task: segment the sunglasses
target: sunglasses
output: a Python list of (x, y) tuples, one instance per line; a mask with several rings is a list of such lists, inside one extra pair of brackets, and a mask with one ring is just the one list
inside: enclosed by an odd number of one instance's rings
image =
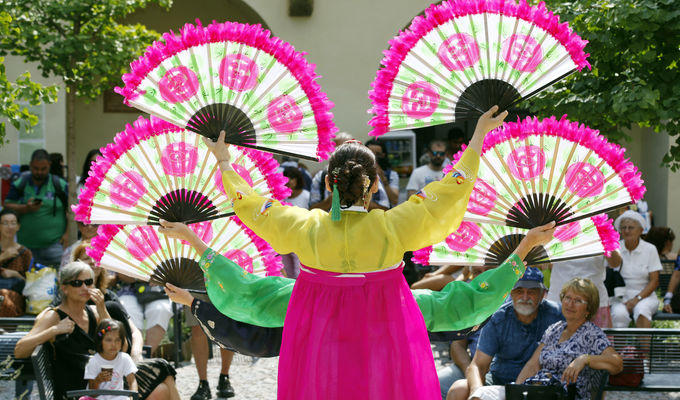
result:
[(92, 278), (89, 278), (84, 280), (79, 280), (79, 279), (68, 282), (66, 283), (69, 285), (76, 288), (81, 287), (84, 283), (87, 287), (93, 285), (94, 281)]
[(443, 151), (431, 151), (431, 152), (433, 156), (437, 156), (441, 157), (445, 156), (446, 153)]

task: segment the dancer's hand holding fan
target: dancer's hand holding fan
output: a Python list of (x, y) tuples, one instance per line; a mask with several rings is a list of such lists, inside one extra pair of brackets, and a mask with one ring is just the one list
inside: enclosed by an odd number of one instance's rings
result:
[(122, 76), (126, 86), (115, 90), (125, 97), (125, 103), (188, 130), (215, 140), (221, 130), (225, 130), (227, 143), (316, 161), (326, 159), (333, 146), (331, 140), (337, 130), (332, 120), (331, 103), (315, 81), (317, 77), (311, 64), (289, 44), (275, 37), (259, 26), (231, 22), (213, 23), (204, 28), (198, 20), (196, 25), (186, 24), (176, 36), (173, 32), (163, 34), (163, 41), (154, 42), (138, 60), (131, 63), (131, 72)]
[(543, 2), (531, 7), (523, 0), (518, 4), (513, 0), (450, 0), (433, 5), (425, 11), (425, 15), (416, 17), (407, 30), (391, 40), (369, 95), (373, 106), (371, 112), (376, 116), (369, 122), (374, 128), (369, 134), (376, 136), (395, 130), (435, 125), (464, 120), (473, 120), (494, 104), (499, 105), (501, 110), (509, 110), (520, 101), (530, 97), (575, 71), (590, 66), (583, 50), (586, 43), (564, 23), (559, 24), (559, 17), (547, 10)]

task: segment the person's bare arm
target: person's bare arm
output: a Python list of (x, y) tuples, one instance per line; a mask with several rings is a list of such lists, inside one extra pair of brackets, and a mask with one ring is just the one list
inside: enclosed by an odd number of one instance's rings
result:
[(610, 268), (616, 268), (622, 265), (622, 259), (619, 252), (617, 251), (612, 251), (609, 257), (605, 255), (605, 258)]
[(194, 232), (185, 224), (177, 222), (169, 222), (164, 220), (160, 220), (160, 225), (159, 232), (173, 238), (187, 241), (199, 255), (202, 255), (208, 248), (207, 244)]
[(129, 390), (137, 392), (138, 391), (138, 387), (134, 373), (132, 373), (127, 375), (126, 379), (128, 383), (128, 386)]
[(570, 363), (564, 371), (561, 378), (562, 381), (568, 383), (576, 383), (578, 377), (581, 371), (587, 366), (597, 370), (606, 370), (613, 375), (620, 373), (623, 369), (623, 361), (619, 354), (611, 347), (607, 347), (600, 355), (596, 355), (584, 354), (577, 357)]
[(407, 197), (410, 197), (418, 191), (415, 190), (407, 190)]
[(465, 371), (465, 376), (467, 380), (470, 394), (474, 393), (477, 389), (485, 384), (485, 376), (489, 369), (492, 359), (493, 358), (478, 349), (468, 367)]
[(675, 293), (676, 289), (680, 283), (680, 270), (675, 270), (672, 275), (668, 286), (667, 291), (664, 297), (664, 304), (663, 311), (670, 313), (673, 311), (670, 302), (673, 297), (674, 292)]
[(14, 353), (15, 358), (29, 358), (34, 349), (39, 345), (55, 339), (58, 334), (71, 333), (75, 327), (75, 322), (69, 318), (60, 319), (56, 311), (49, 309), (39, 314), (33, 327), (27, 335), (22, 338), (16, 343)]
[[(642, 299), (646, 298), (655, 291), (658, 286), (659, 282), (659, 271), (649, 272), (649, 279), (648, 283), (638, 294)], [(641, 301), (636, 298), (638, 297), (633, 297), (625, 303), (627, 308), (629, 312), (632, 312), (633, 308)]]
[(507, 110), (500, 113), (494, 117), (494, 114), (498, 111), (499, 107), (495, 104), (493, 107), (480, 116), (473, 135), (469, 143), (468, 147), (474, 149), (478, 155), (482, 155), (482, 148), (484, 139), (488, 132), (499, 127), (503, 124), (503, 121), (508, 114)]
[(450, 350), (451, 358), (455, 364), (459, 367), (461, 371), (465, 371), (470, 364), (471, 363), (471, 359), (467, 349), (468, 343), (468, 339), (463, 339), (452, 341), (450, 346)]

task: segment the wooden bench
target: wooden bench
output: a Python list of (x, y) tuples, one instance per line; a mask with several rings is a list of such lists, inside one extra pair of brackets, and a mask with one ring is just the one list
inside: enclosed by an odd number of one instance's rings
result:
[(676, 264), (675, 260), (662, 259), (661, 262), (662, 266), (662, 270), (660, 271), (659, 278), (659, 284), (656, 290), (660, 293), (661, 297), (666, 293), (668, 286)]
[[(608, 373), (603, 373), (595, 399), (601, 399), (603, 392), (612, 391), (642, 391), (665, 392), (680, 392), (680, 340), (680, 329), (647, 329), (624, 328), (620, 329), (604, 329), (613, 346), (624, 357), (624, 367), (632, 372), (644, 372), (644, 379), (639, 387), (615, 386), (609, 384), (609, 377)], [(628, 357), (623, 354), (626, 346), (633, 346), (644, 355), (642, 361), (638, 358)]]

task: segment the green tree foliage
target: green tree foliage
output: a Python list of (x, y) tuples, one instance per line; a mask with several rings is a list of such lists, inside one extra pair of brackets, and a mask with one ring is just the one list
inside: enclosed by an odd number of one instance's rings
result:
[(585, 70), (576, 73), (539, 96), (530, 105), (532, 112), (542, 116), (567, 114), (570, 119), (589, 125), (615, 141), (627, 139), (624, 129), (637, 125), (652, 128), (657, 132), (664, 132), (675, 138), (675, 142), (663, 161), (674, 170), (680, 169), (680, 39), (680, 0), (547, 0), (548, 8), (569, 22), (571, 28), (589, 42), (585, 50), (590, 54), (589, 61), (593, 66), (592, 71)]
[[(141, 54), (154, 40), (159, 38), (159, 34), (140, 24), (127, 24), (123, 21), (128, 15), (154, 2), (167, 9), (171, 6), (171, 0), (0, 0), (0, 11), (9, 14), (11, 18), (8, 34), (0, 37), (0, 55), (9, 54), (23, 56), (26, 61), (35, 62), (45, 77), (60, 77), (66, 85), (66, 157), (69, 171), (78, 171), (79, 165), (75, 155), (75, 120), (75, 104), (76, 96), (88, 99), (95, 99), (105, 91), (121, 83), (120, 77), (129, 67), (129, 63)], [(73, 204), (77, 202), (75, 195), (75, 177), (72, 172), (68, 177), (69, 183), (69, 203)], [(75, 237), (74, 223), (69, 225), (71, 240)]]
[(125, 24), (120, 22), (131, 13), (153, 2), (167, 8), (171, 5), (171, 0), (3, 0), (0, 4), (0, 9), (12, 17), (12, 26), (19, 28), (0, 38), (0, 52), (23, 56), (28, 61), (36, 62), (43, 75), (62, 77), (68, 88), (74, 89), (77, 96), (93, 99), (120, 83), (120, 77), (128, 68), (131, 61), (139, 55), (151, 42), (159, 37), (158, 33), (138, 24)]
[[(0, 118), (6, 119), (17, 129), (23, 128), (28, 130), (37, 124), (38, 120), (37, 116), (31, 114), (25, 104), (37, 105), (42, 102), (51, 103), (57, 100), (57, 86), (45, 86), (31, 81), (31, 76), (29, 72), (25, 72), (18, 77), (15, 82), (11, 82), (7, 77), (4, 63), (4, 57), (0, 57)], [(3, 37), (8, 35), (10, 31), (11, 16), (5, 12), (0, 12), (0, 33)], [(6, 121), (0, 121), (0, 146), (5, 143), (6, 125)]]

